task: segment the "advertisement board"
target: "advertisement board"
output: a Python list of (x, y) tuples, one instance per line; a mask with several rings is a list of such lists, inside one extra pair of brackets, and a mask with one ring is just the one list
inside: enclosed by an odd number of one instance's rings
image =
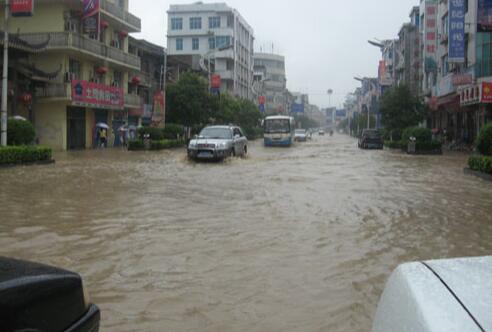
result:
[(98, 34), (100, 29), (99, 19), (100, 13), (100, 0), (83, 0), (83, 20), (84, 32), (89, 34), (93, 33), (94, 34)]
[(448, 4), (449, 6), (449, 23), (448, 28), (449, 32), (448, 37), (448, 62), (453, 63), (463, 63), (465, 59), (465, 0), (450, 0)]
[(481, 102), (484, 103), (492, 103), (492, 82), (483, 82), (482, 85), (482, 89)]
[(211, 88), (214, 89), (220, 89), (221, 87), (221, 76), (217, 74), (213, 74), (212, 76), (211, 74)]
[(291, 112), (294, 113), (304, 113), (304, 104), (293, 103), (291, 108)]
[(430, 0), (426, 0), (425, 7), (425, 17), (424, 52), (425, 72), (432, 72), (437, 70), (437, 8), (437, 2)]
[(91, 107), (113, 109), (120, 109), (124, 107), (124, 96), (123, 89), (119, 87), (114, 87), (92, 82), (73, 80), (71, 84), (72, 92), (72, 102), (74, 105)]
[(154, 102), (153, 113), (152, 118), (152, 122), (159, 124), (164, 122), (165, 116), (165, 93), (162, 91), (156, 91), (153, 98)]
[(492, 0), (478, 0), (477, 24), (477, 32), (488, 32), (492, 31)]
[(34, 0), (11, 0), (10, 7), (11, 5), (11, 15), (14, 17), (25, 17), (32, 16), (34, 12)]

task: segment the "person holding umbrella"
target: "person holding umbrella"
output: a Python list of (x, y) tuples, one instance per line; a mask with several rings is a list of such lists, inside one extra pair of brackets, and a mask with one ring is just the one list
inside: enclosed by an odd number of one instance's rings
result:
[(103, 123), (99, 123), (96, 125), (96, 129), (97, 127), (99, 131), (99, 139), (100, 145), (98, 146), (102, 147), (100, 148), (107, 147), (107, 131), (109, 128), (109, 126), (107, 124)]

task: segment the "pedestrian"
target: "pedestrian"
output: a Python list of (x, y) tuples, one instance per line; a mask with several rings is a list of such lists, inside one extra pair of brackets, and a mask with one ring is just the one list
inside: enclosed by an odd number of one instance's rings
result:
[(107, 145), (107, 132), (105, 128), (101, 128), (100, 131), (99, 136), (100, 140), (100, 144), (101, 148), (105, 148)]

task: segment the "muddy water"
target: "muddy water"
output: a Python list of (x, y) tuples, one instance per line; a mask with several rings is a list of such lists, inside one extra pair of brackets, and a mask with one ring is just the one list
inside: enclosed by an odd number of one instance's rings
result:
[(259, 142), (251, 145), (249, 157), (220, 164), (196, 164), (188, 162), (181, 150), (158, 153), (130, 153), (122, 151), (95, 151), (59, 154), (55, 166), (27, 167), (0, 170), (0, 254), (52, 264), (78, 271), (82, 274), (95, 302), (102, 308), (102, 331), (368, 331), (386, 278), (400, 262), (424, 259), (492, 254), (492, 184), (462, 174), (466, 156), (412, 157), (387, 151), (357, 151), (354, 140), (344, 136), (315, 138), (312, 142), (290, 149), (264, 149)]

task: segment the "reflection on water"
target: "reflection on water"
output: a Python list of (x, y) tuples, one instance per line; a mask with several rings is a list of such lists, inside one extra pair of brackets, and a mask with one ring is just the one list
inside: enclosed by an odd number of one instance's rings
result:
[(368, 331), (386, 279), (391, 271), (401, 262), (424, 259), (492, 254), (492, 184), (462, 174), (467, 157), (458, 154), (439, 157), (412, 157), (388, 151), (358, 151), (354, 140), (344, 136), (315, 138), (312, 142), (290, 149), (264, 149), (259, 142), (250, 147), (250, 157), (217, 164), (197, 164), (188, 162), (182, 150), (158, 153), (131, 153), (117, 150), (79, 152), (58, 154), (57, 165), (0, 170), (0, 254), (47, 263), (78, 271), (82, 274), (95, 302), (102, 308), (102, 331)]

